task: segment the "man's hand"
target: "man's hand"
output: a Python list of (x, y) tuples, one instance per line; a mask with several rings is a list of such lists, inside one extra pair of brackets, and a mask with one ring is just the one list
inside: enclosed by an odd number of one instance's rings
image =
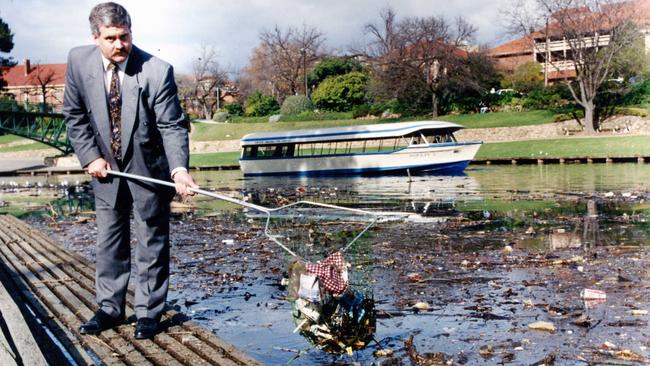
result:
[(107, 161), (102, 158), (98, 158), (87, 165), (86, 169), (88, 174), (94, 177), (103, 178), (107, 177), (107, 171), (111, 169), (110, 165)]
[(195, 193), (189, 190), (189, 188), (199, 188), (199, 186), (195, 183), (193, 179), (188, 172), (184, 171), (185, 170), (180, 170), (174, 174), (173, 179), (175, 184), (176, 192), (184, 196), (193, 196)]

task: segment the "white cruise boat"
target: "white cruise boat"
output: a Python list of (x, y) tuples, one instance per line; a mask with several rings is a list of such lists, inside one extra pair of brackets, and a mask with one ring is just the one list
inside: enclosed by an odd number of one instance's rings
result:
[(481, 141), (458, 142), (452, 133), (464, 127), (460, 125), (441, 121), (417, 121), (340, 127), (254, 133), (244, 136), (240, 141), (242, 151), (239, 162), (245, 176), (284, 175), (317, 176), (375, 174), (412, 174), (433, 172), (446, 174), (461, 173), (474, 157), (481, 145)]

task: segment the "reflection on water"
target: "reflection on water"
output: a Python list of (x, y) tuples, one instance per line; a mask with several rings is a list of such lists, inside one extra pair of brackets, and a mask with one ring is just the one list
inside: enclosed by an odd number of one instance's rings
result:
[[(602, 192), (632, 192), (646, 189), (650, 176), (650, 164), (585, 164), (470, 167), (463, 176), (436, 176), (432, 175), (414, 176), (409, 180), (407, 176), (310, 178), (300, 177), (271, 177), (243, 178), (240, 171), (193, 171), (193, 175), (202, 188), (214, 189), (236, 195), (240, 192), (266, 192), (273, 190), (287, 194), (289, 198), (300, 198), (300, 191), (317, 192), (320, 199), (334, 203), (371, 208), (389, 207), (393, 209), (428, 214), (442, 208), (444, 210), (459, 203), (486, 200), (537, 199), (556, 194), (584, 194)], [(34, 190), (67, 186), (75, 186), (89, 180), (88, 175), (57, 175), (49, 176), (0, 177), (0, 188), (4, 200), (15, 190)], [(211, 202), (217, 208), (223, 208), (223, 203), (210, 198), (194, 197), (209, 207)]]
[(650, 164), (583, 164), (500, 166), (472, 167), (466, 170), (466, 176), (437, 176), (433, 175), (415, 176), (410, 180), (405, 176), (365, 177), (339, 177), (319, 178), (297, 177), (260, 177), (244, 179), (239, 171), (201, 171), (192, 173), (201, 186), (227, 190), (257, 191), (262, 192), (273, 190), (294, 195), (301, 190), (320, 192), (322, 197), (334, 202), (346, 203), (368, 207), (379, 207), (389, 204), (396, 208), (419, 212), (433, 209), (438, 206), (451, 205), (463, 202), (491, 199), (509, 200), (514, 198), (519, 199), (536, 199), (558, 194), (583, 194), (603, 192), (632, 192), (646, 189), (650, 176)]
[(586, 164), (542, 165), (498, 166), (483, 168), (475, 168), (467, 170), (467, 174), (476, 179), (481, 187), (481, 193), (486, 194), (490, 193), (519, 192), (544, 193), (552, 192), (574, 193), (645, 190), (650, 176), (650, 164), (643, 164), (629, 163), (627, 164)]

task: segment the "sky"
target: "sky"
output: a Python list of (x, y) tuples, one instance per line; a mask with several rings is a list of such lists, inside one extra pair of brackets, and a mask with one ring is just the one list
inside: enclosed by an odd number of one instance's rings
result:
[[(252, 49), (259, 44), (259, 35), (262, 30), (271, 30), (276, 24), (283, 28), (309, 26), (317, 28), (325, 34), (327, 49), (342, 55), (354, 45), (363, 44), (366, 39), (364, 24), (379, 22), (379, 10), (391, 5), (398, 17), (442, 15), (450, 21), (460, 14), (478, 29), (475, 43), (494, 46), (507, 40), (499, 12), (515, 0), (229, 0), (120, 0), (120, 4), (131, 14), (134, 44), (172, 64), (177, 73), (191, 73), (192, 61), (198, 57), (202, 45), (212, 46), (217, 51), (220, 64), (233, 71), (246, 65)], [(92, 43), (88, 22), (88, 14), (97, 1), (75, 0), (0, 0), (0, 16), (9, 26), (14, 35), (14, 49), (8, 54), (21, 64), (28, 57), (32, 63), (65, 63), (68, 51), (75, 46)]]

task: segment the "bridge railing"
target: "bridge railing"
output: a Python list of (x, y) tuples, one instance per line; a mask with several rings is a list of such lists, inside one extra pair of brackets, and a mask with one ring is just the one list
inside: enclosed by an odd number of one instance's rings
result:
[(49, 145), (67, 154), (72, 152), (72, 148), (67, 137), (63, 113), (44, 113), (13, 111), (4, 111), (0, 110), (0, 131), (21, 136), (30, 139)]

